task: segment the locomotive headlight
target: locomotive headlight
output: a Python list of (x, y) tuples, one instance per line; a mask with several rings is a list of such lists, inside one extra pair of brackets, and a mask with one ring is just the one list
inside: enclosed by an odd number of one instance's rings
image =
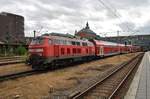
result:
[(43, 49), (41, 48), (39, 49), (35, 49), (35, 52), (43, 52)]

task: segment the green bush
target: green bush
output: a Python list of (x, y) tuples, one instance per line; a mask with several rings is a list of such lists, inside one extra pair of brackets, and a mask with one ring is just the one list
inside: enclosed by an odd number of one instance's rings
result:
[(20, 47), (17, 47), (15, 52), (16, 52), (17, 55), (25, 55), (27, 52), (26, 48), (22, 46), (18, 46)]

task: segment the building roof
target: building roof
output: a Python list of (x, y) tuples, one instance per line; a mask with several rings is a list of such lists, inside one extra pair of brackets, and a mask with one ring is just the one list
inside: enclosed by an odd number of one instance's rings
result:
[(15, 17), (19, 17), (24, 19), (24, 17), (20, 15), (15, 14), (6, 12), (0, 12), (0, 15), (5, 16), (9, 16), (10, 15)]
[(87, 21), (86, 25), (87, 26), (79, 31), (78, 32), (78, 33), (81, 32), (92, 34), (96, 35), (96, 33), (91, 30)]

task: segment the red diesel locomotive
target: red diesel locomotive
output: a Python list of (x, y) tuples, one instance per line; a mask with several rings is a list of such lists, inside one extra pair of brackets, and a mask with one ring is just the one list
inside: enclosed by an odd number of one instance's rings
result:
[(87, 41), (89, 40), (84, 40), (73, 38), (74, 39), (70, 38), (57, 36), (42, 36), (34, 38), (29, 46), (29, 51), (30, 57), (29, 55), (28, 63), (31, 64), (33, 69), (37, 69), (39, 70), (49, 68), (54, 68), (52, 67), (57, 65), (55, 64), (62, 64), (65, 62), (69, 63), (70, 62), (76, 61), (85, 60), (91, 59), (97, 57), (101, 57), (119, 54), (121, 53), (125, 53), (137, 51), (139, 50), (139, 47), (128, 45), (126, 46), (122, 44), (120, 44), (109, 42), (97, 40)]

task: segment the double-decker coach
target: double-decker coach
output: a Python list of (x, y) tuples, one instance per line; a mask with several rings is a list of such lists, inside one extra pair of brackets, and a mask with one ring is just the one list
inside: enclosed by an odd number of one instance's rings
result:
[(101, 57), (115, 55), (120, 53), (120, 49), (119, 44), (111, 42), (104, 41), (98, 40), (93, 40), (94, 45), (95, 43), (95, 47), (96, 51), (95, 49), (96, 56), (100, 56)]

